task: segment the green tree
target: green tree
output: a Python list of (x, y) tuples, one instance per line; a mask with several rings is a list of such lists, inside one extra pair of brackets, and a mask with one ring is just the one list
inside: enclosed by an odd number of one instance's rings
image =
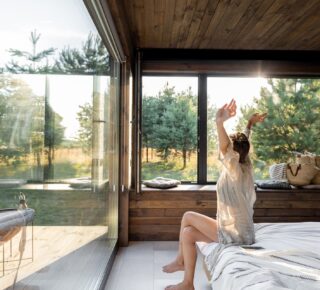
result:
[[(32, 46), (31, 52), (18, 50), (19, 49), (10, 49), (9, 51), (13, 59), (6, 65), (6, 70), (11, 73), (17, 74), (21, 74), (25, 73), (30, 74), (39, 74), (43, 73), (46, 74), (52, 72), (52, 67), (49, 63), (49, 57), (53, 55), (56, 49), (51, 48), (37, 52), (37, 46), (41, 36), (36, 30), (31, 32), (30, 39)], [(44, 134), (45, 153), (47, 157), (47, 161), (44, 168), (44, 178), (49, 179), (53, 178), (53, 168), (52, 163), (54, 156), (54, 145), (58, 145), (62, 142), (61, 133), (64, 133), (64, 129), (61, 125), (62, 117), (55, 113), (50, 106), (49, 95), (49, 80), (46, 75), (45, 82), (45, 86), (46, 88), (44, 100), (44, 110), (40, 110), (40, 112), (44, 112)], [(38, 134), (32, 134), (34, 138), (33, 144), (40, 144)], [(38, 155), (37, 158), (38, 166), (40, 166), (40, 159)], [(40, 150), (42, 153), (42, 147)]]
[(148, 161), (148, 147), (155, 148), (162, 158), (166, 161), (171, 152), (173, 151), (182, 153), (183, 163), (183, 170), (186, 166), (188, 153), (193, 152), (197, 147), (197, 97), (192, 94), (191, 88), (184, 92), (176, 94), (174, 88), (166, 84), (164, 88), (160, 91), (158, 95), (154, 97), (144, 97), (142, 105), (142, 137), (143, 145), (147, 150), (147, 163)]
[(110, 60), (109, 54), (102, 40), (98, 35), (93, 35), (91, 32), (83, 45), (81, 49), (73, 48), (68, 47), (62, 50), (59, 55), (55, 63), (54, 67), (54, 71), (58, 73), (69, 74), (76, 74), (99, 75), (110, 75)]
[(155, 97), (144, 97), (142, 100), (142, 146), (147, 149), (146, 150), (146, 161), (148, 164), (149, 160), (149, 148), (155, 147), (154, 146), (154, 141), (153, 137), (155, 133), (154, 130), (158, 120), (157, 111), (159, 104), (159, 99)]
[[(167, 137), (169, 136), (164, 132), (167, 128), (163, 128), (163, 117), (168, 107), (172, 106), (174, 102), (175, 98), (175, 94), (174, 87), (170, 87), (167, 82), (163, 89), (159, 92), (157, 96), (144, 96), (142, 102), (142, 137), (143, 147), (146, 147), (147, 151), (147, 159), (148, 161), (149, 149), (150, 147), (156, 149), (159, 154), (166, 160), (170, 153), (170, 144), (172, 143)], [(164, 134), (164, 136), (160, 135)]]
[(5, 66), (6, 71), (14, 74), (29, 73), (33, 74), (36, 73), (47, 73), (51, 72), (52, 68), (49, 64), (49, 57), (53, 55), (56, 49), (51, 48), (38, 52), (37, 49), (38, 42), (42, 34), (38, 34), (35, 29), (30, 35), (30, 41), (32, 45), (31, 52), (14, 49), (9, 49), (9, 52), (12, 58), (10, 62)]
[(19, 163), (21, 157), (27, 153), (29, 148), (29, 139), (30, 131), (32, 128), (31, 124), (34, 109), (33, 98), (34, 96), (31, 89), (23, 82), (19, 80), (17, 80), (5, 75), (0, 75), (0, 129), (1, 127), (0, 144), (1, 148), (0, 153), (0, 159), (8, 165), (11, 163)]
[(80, 109), (78, 113), (77, 111), (77, 119), (79, 122), (80, 126), (79, 133), (79, 137), (78, 139), (82, 149), (85, 151), (83, 152), (89, 153), (91, 152), (92, 144), (92, 117), (93, 109), (92, 104), (86, 103), (84, 105), (80, 106), (79, 105)]
[[(64, 135), (64, 127), (61, 125), (62, 117), (49, 107), (50, 113), (50, 117), (52, 121), (46, 128), (45, 123), (45, 100), (44, 96), (39, 96), (35, 95), (30, 87), (26, 83), (21, 80), (11, 76), (1, 75), (0, 78), (0, 129), (1, 127), (0, 144), (1, 148), (0, 153), (0, 159), (8, 164), (21, 162), (21, 157), (26, 157), (30, 154), (33, 155), (36, 168), (32, 178), (39, 180), (43, 178), (41, 175), (42, 169), (41, 159), (44, 152), (44, 147), (45, 141), (54, 143), (46, 145), (52, 147), (61, 143)], [(48, 137), (45, 139), (45, 134)]]
[(254, 128), (254, 134), (252, 134), (252, 142), (254, 146), (255, 152), (258, 158), (265, 161), (286, 162), (292, 155), (292, 151), (304, 152), (305, 150), (311, 152), (320, 153), (320, 141), (319, 137), (320, 127), (319, 109), (320, 105), (320, 81), (315, 79), (271, 79), (268, 81), (270, 88), (265, 87), (261, 89), (261, 98), (256, 98), (252, 107), (247, 106), (241, 110), (245, 120), (255, 111), (262, 112), (269, 112), (265, 122)]
[(181, 151), (183, 160), (183, 170), (186, 166), (187, 160), (187, 153), (194, 151), (197, 147), (197, 108), (194, 104), (193, 96), (191, 93), (191, 89), (187, 92), (183, 92), (179, 94), (176, 98), (175, 102), (170, 106), (167, 109), (162, 117), (162, 127), (160, 128), (161, 136), (168, 144), (167, 144), (169, 148)]

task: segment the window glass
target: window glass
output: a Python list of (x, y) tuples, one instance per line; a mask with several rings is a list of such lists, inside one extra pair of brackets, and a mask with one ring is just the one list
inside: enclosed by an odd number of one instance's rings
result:
[(221, 167), (218, 158), (218, 151), (215, 121), (215, 111), (233, 98), (237, 101), (237, 116), (227, 121), (225, 125), (228, 134), (245, 129), (248, 118), (255, 112), (262, 113), (267, 111), (268, 115), (264, 123), (258, 124), (253, 128), (251, 136), (251, 156), (254, 163), (255, 179), (269, 179), (269, 166), (276, 163), (286, 162), (293, 157), (294, 153), (308, 151), (319, 155), (320, 141), (319, 137), (320, 129), (319, 107), (320, 103), (320, 81), (316, 79), (292, 79), (262, 78), (235, 78), (209, 77), (207, 82), (208, 96), (208, 150), (207, 154), (208, 166), (208, 181), (217, 181)]
[[(98, 289), (118, 236), (119, 92), (119, 63), (112, 58), (97, 31), (83, 2), (79, 0), (63, 1), (36, 0), (28, 1), (3, 1), (0, 13), (0, 35), (2, 40), (0, 44), (0, 208), (15, 208), (19, 205), (18, 195), (26, 196), (28, 207), (36, 211), (32, 226), (18, 227), (19, 231), (12, 233), (12, 250), (8, 239), (4, 245), (4, 255), (5, 265), (0, 265), (6, 269), (4, 275), (0, 276), (0, 285), (6, 288), (50, 288), (55, 280), (55, 289), (62, 289), (73, 280), (72, 289), (81, 289), (85, 285), (95, 285)], [(22, 240), (25, 246), (21, 257), (19, 244)], [(17, 270), (19, 279), (12, 286)], [(83, 265), (100, 265), (89, 269)]]
[(198, 81), (196, 77), (147, 77), (143, 77), (142, 102), (142, 180), (152, 179), (160, 176), (186, 181), (193, 182), (197, 181), (197, 122), (198, 100), (197, 102)]

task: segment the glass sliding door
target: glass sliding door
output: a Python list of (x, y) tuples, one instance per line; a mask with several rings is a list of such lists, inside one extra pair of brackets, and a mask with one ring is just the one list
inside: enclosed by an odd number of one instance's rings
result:
[(9, 228), (3, 228), (0, 222), (0, 249), (3, 254), (0, 258), (0, 289), (9, 287), (37, 289), (99, 289), (109, 260), (114, 250), (118, 237), (119, 127), (119, 78), (120, 64), (111, 55), (101, 39), (82, 0), (64, 1), (21, 1), (15, 0), (4, 3), (0, 12), (0, 35), (2, 40), (0, 47), (0, 209), (11, 209), (6, 211), (0, 211), (0, 221), (4, 214), (23, 216), (30, 211), (24, 207), (34, 210), (34, 214)]

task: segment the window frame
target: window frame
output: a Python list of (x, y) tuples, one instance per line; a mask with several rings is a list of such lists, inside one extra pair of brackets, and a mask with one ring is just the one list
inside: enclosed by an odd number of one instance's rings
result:
[(138, 156), (139, 161), (135, 165), (138, 172), (134, 177), (137, 184), (137, 193), (141, 193), (141, 158), (141, 115), (142, 93), (142, 76), (198, 76), (198, 163), (197, 182), (183, 182), (186, 184), (216, 184), (216, 181), (208, 181), (207, 174), (207, 101), (207, 85), (208, 77), (245, 77), (286, 78), (307, 78), (309, 79), (320, 78), (320, 60), (318, 56), (318, 51), (284, 51), (261, 50), (257, 51), (253, 50), (224, 50), (210, 49), (206, 50), (190, 49), (160, 49), (150, 48), (148, 49), (138, 49), (137, 54), (139, 57), (136, 62), (136, 66), (139, 66), (139, 74), (136, 75), (136, 82), (140, 85), (139, 89), (135, 93), (135, 99), (140, 103), (136, 112), (139, 119), (137, 123), (138, 130), (136, 132), (139, 136), (139, 143), (135, 152)]
[[(197, 127), (198, 125), (197, 136), (198, 141), (197, 150), (197, 182), (189, 181), (182, 181), (182, 184), (216, 185), (217, 181), (208, 181), (207, 172), (208, 168), (207, 159), (207, 108), (208, 94), (207, 90), (208, 78), (216, 77), (245, 78), (256, 77), (256, 75), (249, 72), (246, 74), (226, 74), (218, 73), (218, 74), (207, 72), (209, 73), (182, 73), (174, 72), (144, 73), (142, 71), (141, 78), (141, 91), (139, 100), (141, 105), (139, 111), (139, 119), (142, 120), (142, 79), (144, 76), (157, 77), (197, 77), (198, 81), (198, 104)], [(269, 78), (285, 79), (290, 78), (313, 79), (318, 79), (320, 76), (299, 75), (280, 75), (272, 73), (270, 74), (265, 74), (260, 77)], [(140, 121), (140, 125), (139, 160), (140, 158), (139, 166), (139, 170), (141, 173), (142, 165), (142, 125)], [(139, 184), (141, 189), (142, 180), (140, 172)]]
[(198, 79), (198, 96), (197, 100), (198, 100), (197, 131), (198, 144), (197, 147), (197, 178), (195, 182), (193, 181), (181, 181), (182, 184), (199, 184), (199, 153), (200, 155), (199, 148), (199, 129), (200, 131), (199, 122), (200, 124), (199, 115), (200, 111), (199, 110), (199, 101), (200, 103), (199, 88), (200, 85), (199, 80), (199, 74), (197, 73), (189, 73), (187, 74), (183, 73), (173, 72), (171, 73), (141, 73), (140, 84), (139, 104), (140, 104), (138, 111), (139, 117), (139, 144), (138, 148), (139, 156), (139, 161), (138, 172), (139, 170), (138, 182), (140, 190), (139, 193), (141, 190), (142, 178), (141, 179), (142, 173), (141, 175), (142, 167), (142, 100), (143, 96), (142, 83), (142, 78), (145, 77), (197, 77)]

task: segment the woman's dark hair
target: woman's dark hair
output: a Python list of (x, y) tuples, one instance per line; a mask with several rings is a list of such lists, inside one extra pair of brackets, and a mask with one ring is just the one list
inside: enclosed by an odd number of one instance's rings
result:
[(245, 163), (245, 161), (250, 149), (250, 144), (246, 135), (242, 133), (238, 132), (237, 133), (230, 135), (230, 137), (233, 143), (233, 150), (239, 153), (240, 157), (239, 159), (239, 163)]

